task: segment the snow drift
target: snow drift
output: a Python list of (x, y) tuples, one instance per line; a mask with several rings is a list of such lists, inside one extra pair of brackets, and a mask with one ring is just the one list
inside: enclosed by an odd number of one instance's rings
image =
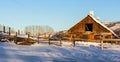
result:
[[(0, 43), (0, 61), (3, 62), (120, 62), (120, 50), (106, 49), (102, 50), (97, 46), (100, 44), (87, 43), (81, 42), (76, 44), (78, 45), (75, 47), (71, 47), (71, 43), (64, 43), (62, 47), (53, 45), (43, 44), (44, 43), (37, 44), (30, 46), (26, 46), (16, 45), (12, 43)], [(120, 48), (119, 45), (118, 48)]]

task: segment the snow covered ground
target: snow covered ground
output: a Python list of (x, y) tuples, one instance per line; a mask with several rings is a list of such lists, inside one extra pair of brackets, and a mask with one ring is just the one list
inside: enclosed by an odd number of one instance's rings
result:
[(83, 42), (78, 42), (76, 43), (76, 47), (72, 47), (72, 46), (71, 42), (64, 42), (62, 46), (51, 45), (49, 46), (46, 42), (42, 42), (39, 44), (37, 44), (30, 46), (17, 45), (13, 43), (0, 43), (0, 62), (120, 62), (120, 45), (112, 45), (114, 46), (109, 45), (107, 48), (103, 49), (102, 49), (98, 46), (101, 44), (97, 43)]

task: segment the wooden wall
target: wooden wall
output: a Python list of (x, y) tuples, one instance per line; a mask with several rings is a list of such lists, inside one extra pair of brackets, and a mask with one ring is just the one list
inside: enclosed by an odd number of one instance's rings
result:
[[(70, 35), (75, 34), (76, 36), (76, 38), (84, 39), (93, 40), (100, 40), (101, 35), (105, 38), (114, 38), (111, 32), (99, 24), (95, 22), (97, 21), (95, 21), (91, 18), (93, 17), (90, 17), (89, 15), (86, 17), (80, 22), (75, 25), (71, 28), (69, 29), (67, 33)], [(93, 28), (92, 32), (85, 31), (85, 25), (87, 24), (93, 24)], [(109, 33), (107, 34), (105, 34), (105, 33)], [(103, 33), (104, 33), (103, 35), (102, 33)]]

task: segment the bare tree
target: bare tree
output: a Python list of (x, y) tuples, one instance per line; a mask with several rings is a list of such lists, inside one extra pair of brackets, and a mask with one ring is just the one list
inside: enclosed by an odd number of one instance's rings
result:
[(52, 27), (48, 26), (43, 26), (33, 25), (31, 26), (27, 26), (26, 25), (25, 30), (26, 35), (29, 31), (30, 32), (32, 36), (37, 36), (41, 34), (53, 32), (54, 31)]

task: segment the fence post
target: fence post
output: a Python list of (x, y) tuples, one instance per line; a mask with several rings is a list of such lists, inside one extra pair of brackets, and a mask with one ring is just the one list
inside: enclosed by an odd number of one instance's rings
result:
[(11, 34), (11, 28), (9, 26), (9, 37)]
[(50, 34), (49, 33), (48, 40), (49, 42), (48, 42), (50, 46)]
[(104, 46), (103, 45), (103, 40), (101, 40), (101, 48), (102, 50)]
[(104, 46), (103, 45), (104, 40), (103, 42), (103, 40), (104, 36), (102, 34), (100, 38), (101, 40), (100, 41), (101, 45), (101, 49), (103, 49)]
[(3, 26), (3, 31), (5, 34), (6, 31), (5, 26)]
[(28, 37), (27, 42), (31, 41), (30, 40), (30, 33), (28, 33)]
[(74, 39), (73, 41), (73, 47), (75, 47), (76, 46), (75, 41)]
[(40, 37), (40, 33), (38, 33), (37, 37), (37, 41), (38, 45), (39, 43), (40, 39), (39, 41)]
[(17, 31), (16, 33), (14, 43), (17, 44)]
[(18, 30), (18, 35), (20, 35), (20, 30)]
[(75, 35), (74, 34), (70, 37), (72, 37), (73, 45), (74, 48), (76, 46), (75, 41)]
[(62, 41), (60, 37), (60, 46), (62, 46)]
[(39, 34), (38, 36), (38, 45), (39, 43)]

